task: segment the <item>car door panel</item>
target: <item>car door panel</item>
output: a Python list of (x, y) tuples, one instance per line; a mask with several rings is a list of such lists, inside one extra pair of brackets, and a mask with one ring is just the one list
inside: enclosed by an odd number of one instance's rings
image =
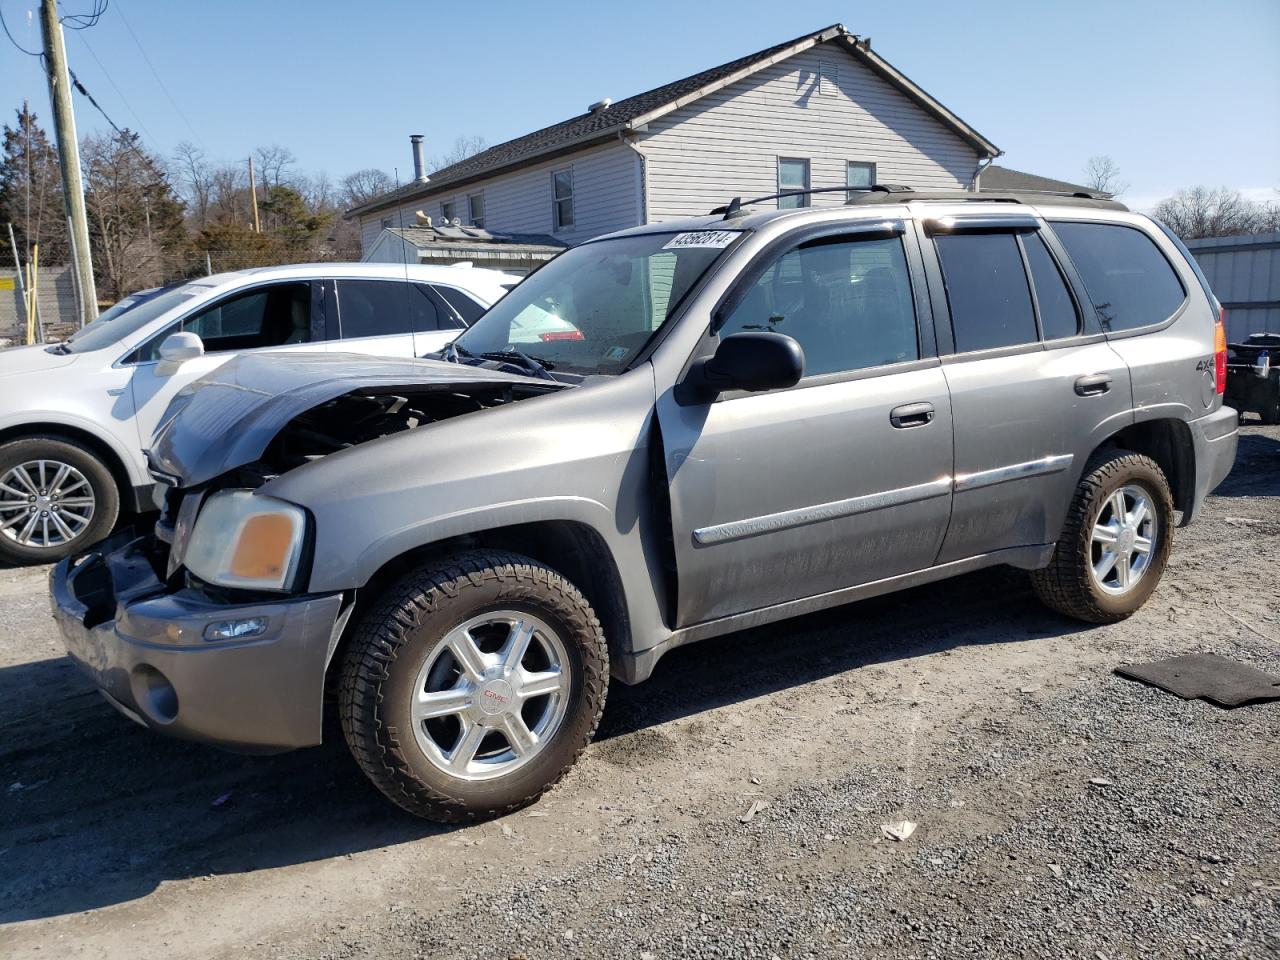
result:
[[(924, 369), (731, 399), (705, 406), (680, 406), (670, 392), (659, 401), (658, 413), (665, 447), (679, 581), (677, 621), (680, 627), (929, 567), (938, 550), (950, 512), (951, 418), (946, 382), (937, 364)], [(908, 403), (932, 403), (934, 418), (918, 426), (899, 428), (890, 423), (890, 410)]]
[(945, 378), (935, 356), (917, 250), (900, 225), (880, 223), (857, 233), (818, 228), (819, 232), (798, 231), (759, 255), (718, 314), (717, 337), (761, 330), (792, 336), (805, 352), (805, 378), (794, 388), (758, 394), (726, 394), (715, 403), (679, 403), (676, 390), (661, 397), (658, 406), (671, 499), (679, 584), (676, 620), (684, 626), (825, 593), (929, 567), (937, 553), (950, 512), (951, 414)]
[[(1129, 406), (1127, 366), (1105, 341), (1099, 342), (1048, 349), (1037, 346), (1018, 355), (969, 359), (959, 356), (944, 359), (943, 367), (949, 387), (955, 424), (955, 493), (951, 523), (938, 562), (945, 563), (1009, 547), (1055, 542), (1086, 458), (1099, 441), (1127, 423)], [(1076, 380), (1097, 375), (1111, 378), (1108, 391), (1082, 396), (1076, 390)]]
[[(1057, 539), (1075, 486), (1090, 452), (1107, 433), (1124, 426), (1130, 405), (1129, 372), (1122, 359), (1086, 325), (1080, 294), (1058, 260), (1056, 244), (1043, 245), (1039, 221), (1022, 213), (1006, 228), (1003, 217), (948, 218), (946, 234), (923, 244), (933, 303), (947, 306), (949, 340), (958, 352), (942, 358), (954, 416), (955, 490), (951, 522), (936, 562), (942, 564), (1014, 547), (1052, 543)], [(1043, 341), (1045, 327), (1061, 332), (1063, 307), (1075, 311), (1076, 334)], [(1050, 321), (1051, 304), (1059, 312)]]

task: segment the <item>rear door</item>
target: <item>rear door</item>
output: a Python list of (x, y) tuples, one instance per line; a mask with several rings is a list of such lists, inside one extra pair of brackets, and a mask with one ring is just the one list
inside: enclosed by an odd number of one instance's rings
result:
[(950, 319), (939, 323), (939, 341), (947, 339), (942, 364), (950, 394), (954, 421), (954, 497), (951, 522), (936, 562), (945, 563), (1015, 547), (1048, 544), (1057, 540), (1069, 501), (1089, 453), (1105, 437), (1131, 421), (1129, 369), (1104, 338), (1080, 294), (1069, 263), (1056, 240), (1031, 214), (979, 215), (962, 213), (921, 221), (934, 304)]
[(337, 326), (330, 326), (330, 335), (335, 339), (332, 350), (393, 357), (413, 357), (418, 355), (415, 328), (429, 322), (434, 327), (436, 323), (436, 306), (416, 284), (394, 279), (340, 279), (326, 282), (328, 293), (326, 300)]
[[(714, 403), (680, 398), (669, 390), (657, 402), (665, 448), (679, 581), (677, 622), (685, 626), (915, 571), (931, 564), (942, 538), (950, 511), (951, 419), (946, 385), (927, 324), (927, 299), (915, 244), (900, 224), (872, 232), (849, 232), (783, 241), (759, 255), (719, 313), (714, 339), (750, 330), (769, 330), (795, 337), (805, 351), (805, 377), (792, 389), (721, 395)], [(715, 343), (707, 343), (698, 355), (711, 354)]]

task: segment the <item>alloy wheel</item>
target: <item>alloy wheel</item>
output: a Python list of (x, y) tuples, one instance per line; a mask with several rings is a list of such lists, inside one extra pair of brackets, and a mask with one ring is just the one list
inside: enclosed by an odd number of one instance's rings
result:
[(62, 546), (76, 539), (90, 526), (97, 505), (93, 488), (83, 473), (72, 465), (55, 460), (40, 459), (21, 463), (8, 470), (0, 479), (0, 534), (22, 546), (40, 548)]
[(510, 774), (537, 756), (556, 733), (567, 712), (571, 678), (566, 646), (556, 631), (541, 619), (523, 611), (503, 610), (475, 616), (450, 631), (424, 662), (417, 675), (410, 715), (416, 743), (431, 763), (450, 776), (469, 781), (487, 780)]
[(1148, 570), (1155, 551), (1159, 528), (1151, 495), (1142, 486), (1131, 484), (1117, 489), (1104, 502), (1095, 520), (1091, 536), (1091, 567), (1093, 579), (1099, 588), (1108, 594), (1121, 595), (1133, 588)]

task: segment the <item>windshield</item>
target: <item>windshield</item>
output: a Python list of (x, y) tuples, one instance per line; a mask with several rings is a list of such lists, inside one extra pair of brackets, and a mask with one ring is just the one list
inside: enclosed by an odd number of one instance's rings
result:
[(676, 309), (692, 288), (741, 232), (711, 230), (682, 233), (643, 234), (587, 243), (567, 251), (516, 286), (455, 341), (458, 353), (475, 357), (519, 351), (554, 371), (585, 375), (621, 373)]
[[(70, 337), (64, 344), (69, 351), (79, 353), (93, 351), (119, 343), (178, 305), (206, 291), (208, 287), (197, 285), (183, 285), (145, 298), (135, 295), (126, 298)], [(135, 302), (124, 305), (131, 300)]]

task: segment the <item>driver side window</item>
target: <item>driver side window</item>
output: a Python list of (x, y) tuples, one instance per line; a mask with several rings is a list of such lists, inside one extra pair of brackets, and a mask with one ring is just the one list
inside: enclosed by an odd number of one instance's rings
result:
[(312, 342), (311, 290), (308, 281), (264, 285), (225, 298), (190, 315), (144, 344), (131, 359), (138, 363), (159, 359), (159, 347), (165, 338), (178, 331), (196, 333), (204, 343), (207, 353), (240, 351)]
[(720, 337), (747, 331), (777, 332), (796, 339), (805, 352), (805, 378), (915, 360), (920, 357), (910, 279), (902, 240), (897, 237), (874, 239), (836, 237), (814, 240), (785, 253), (766, 269), (718, 330)]

